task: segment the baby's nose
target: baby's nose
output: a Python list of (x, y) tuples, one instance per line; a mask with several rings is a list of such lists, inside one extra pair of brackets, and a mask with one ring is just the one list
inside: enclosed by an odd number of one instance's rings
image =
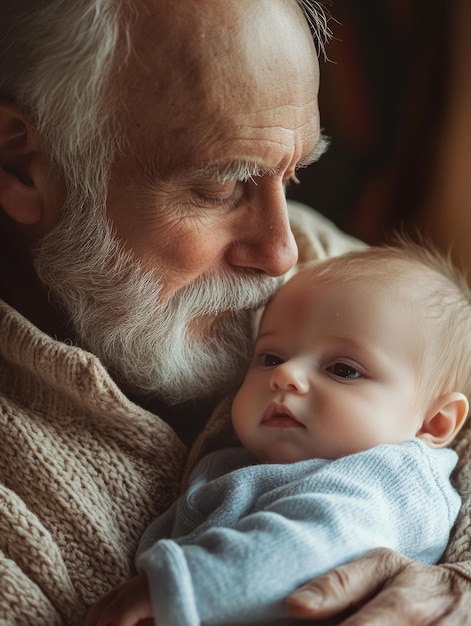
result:
[(301, 394), (307, 393), (309, 387), (308, 380), (303, 368), (300, 364), (293, 361), (287, 361), (274, 368), (271, 379), (271, 388), (274, 390), (279, 390)]

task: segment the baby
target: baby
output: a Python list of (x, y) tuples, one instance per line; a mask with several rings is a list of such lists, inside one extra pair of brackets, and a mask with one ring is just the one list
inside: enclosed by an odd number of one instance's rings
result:
[(288, 618), (285, 597), (304, 582), (375, 547), (388, 547), (427, 564), (437, 562), (444, 550), (461, 502), (449, 479), (458, 457), (448, 446), (467, 418), (471, 379), (471, 297), (464, 279), (440, 256), (410, 243), (396, 246), (370, 248), (307, 266), (282, 286), (266, 308), (261, 321), (251, 365), (232, 405), (232, 424), (243, 448), (222, 450), (204, 457), (193, 471), (188, 492), (149, 528), (142, 539), (137, 560), (138, 575), (105, 596), (91, 608), (86, 624), (130, 626), (152, 616), (158, 625), (177, 625), (253, 623)]

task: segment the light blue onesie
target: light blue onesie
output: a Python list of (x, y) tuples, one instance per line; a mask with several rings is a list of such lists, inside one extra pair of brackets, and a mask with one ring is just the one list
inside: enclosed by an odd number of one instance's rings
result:
[(418, 439), (397, 445), (384, 445), (336, 460), (313, 459), (292, 464), (260, 464), (244, 449), (234, 447), (204, 457), (193, 472), (188, 491), (145, 532), (136, 558), (138, 570), (146, 573), (150, 585), (154, 613), (158, 626), (195, 626), (201, 624), (253, 624), (267, 620), (271, 624), (288, 615), (284, 605), (285, 596), (304, 582), (375, 547), (389, 547), (423, 563), (436, 563), (443, 552), (460, 506), (460, 499), (448, 479), (457, 461), (457, 456), (451, 449), (431, 449)]

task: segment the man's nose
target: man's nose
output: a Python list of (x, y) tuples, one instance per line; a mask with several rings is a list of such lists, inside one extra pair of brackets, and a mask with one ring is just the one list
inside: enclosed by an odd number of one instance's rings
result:
[(281, 181), (278, 185), (272, 184), (268, 190), (258, 193), (248, 206), (243, 218), (239, 221), (233, 242), (226, 253), (226, 261), (233, 266), (256, 269), (260, 270), (270, 276), (279, 276), (284, 274), (292, 268), (298, 259), (298, 248), (290, 227), (286, 199)]
[(295, 360), (289, 360), (277, 366), (273, 369), (270, 381), (270, 388), (274, 391), (284, 391), (303, 395), (309, 391), (309, 383), (303, 367), (300, 363)]

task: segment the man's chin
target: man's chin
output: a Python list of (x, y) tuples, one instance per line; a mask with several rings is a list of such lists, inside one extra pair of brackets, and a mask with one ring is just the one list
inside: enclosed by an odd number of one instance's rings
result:
[(246, 324), (249, 319), (256, 319), (258, 314), (262, 310), (269, 298), (268, 296), (265, 300), (256, 306), (252, 306), (240, 309), (236, 311), (232, 310), (221, 311), (216, 314), (199, 316), (190, 321), (187, 326), (188, 337), (196, 341), (200, 341), (213, 336), (215, 331), (224, 333), (225, 328), (233, 329), (235, 325), (241, 324), (242, 325)]
[(209, 330), (213, 325), (216, 318), (220, 319), (226, 314), (220, 314), (216, 316), (214, 315), (207, 315), (201, 316), (192, 320), (188, 325), (188, 335), (193, 339), (199, 339), (207, 334)]
[(206, 315), (200, 316), (190, 321), (187, 327), (188, 331), (188, 337), (197, 341), (210, 336), (215, 326), (220, 327), (224, 327), (225, 320), (234, 317), (234, 312), (226, 311), (213, 315)]

